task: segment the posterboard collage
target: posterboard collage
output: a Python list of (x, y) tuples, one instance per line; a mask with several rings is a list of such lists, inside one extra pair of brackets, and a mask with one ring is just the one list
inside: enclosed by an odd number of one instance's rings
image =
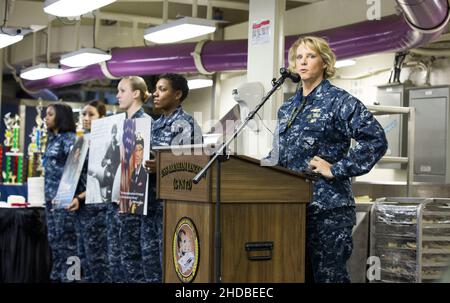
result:
[(62, 177), (54, 203), (57, 208), (67, 208), (83, 182), (80, 178), (83, 169), (87, 172), (86, 187), (86, 204), (101, 203), (118, 203), (120, 213), (126, 213), (146, 215), (148, 187), (148, 175), (145, 171), (143, 163), (150, 158), (151, 118), (126, 119), (125, 114), (119, 114), (93, 121), (91, 133), (78, 137), (68, 156)]

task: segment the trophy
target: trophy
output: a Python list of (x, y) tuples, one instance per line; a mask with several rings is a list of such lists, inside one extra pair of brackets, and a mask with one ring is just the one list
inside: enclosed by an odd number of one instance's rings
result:
[(36, 108), (37, 113), (35, 118), (36, 126), (34, 126), (32, 131), (30, 135), (31, 141), (28, 147), (28, 177), (39, 177), (43, 175), (42, 160), (42, 155), (45, 149), (46, 137), (46, 126), (41, 116), (42, 110), (42, 102), (41, 100)]
[(5, 130), (5, 137), (4, 144), (6, 148), (5, 157), (5, 167), (2, 167), (2, 172), (3, 182), (7, 184), (9, 183), (14, 184), (18, 183), (22, 183), (22, 178), (23, 154), (19, 152), (20, 150), (19, 146), (20, 126), (20, 116), (16, 115), (12, 116), (10, 112), (4, 116)]
[(6, 147), (10, 147), (12, 146), (13, 136), (13, 126), (14, 120), (15, 119), (11, 118), (11, 113), (9, 112), (5, 115), (4, 120), (4, 122), (6, 127), (5, 132), (5, 137), (4, 144)]
[(15, 153), (18, 153), (19, 151), (19, 142), (20, 124), (20, 117), (19, 115), (15, 115), (13, 119), (12, 134), (13, 134), (12, 139), (12, 146), (11, 151)]

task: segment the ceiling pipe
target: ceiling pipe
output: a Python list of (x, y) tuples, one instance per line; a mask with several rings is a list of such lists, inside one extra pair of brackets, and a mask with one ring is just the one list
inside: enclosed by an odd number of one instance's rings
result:
[[(404, 15), (392, 15), (379, 20), (367, 21), (333, 29), (308, 34), (327, 38), (338, 59), (343, 59), (389, 51), (396, 52), (408, 50), (428, 43), (439, 36), (444, 31), (449, 19), (449, 5), (447, 0), (431, 0), (427, 1), (419, 0), (396, 0)], [(121, 77), (129, 75), (155, 75), (168, 72), (181, 73), (187, 73), (198, 72), (192, 54), (195, 50), (196, 43), (185, 43), (181, 44), (161, 45), (149, 47), (112, 48), (112, 59), (107, 62), (107, 68), (114, 77)], [(226, 40), (222, 41), (210, 41), (204, 44), (201, 53), (201, 63), (208, 72), (231, 71), (241, 71), (247, 69), (247, 40)], [(102, 72), (101, 66), (97, 64), (72, 72), (40, 80), (26, 82), (26, 87), (32, 89), (51, 88), (72, 85), (80, 82), (107, 78)], [(291, 45), (300, 35), (286, 36), (285, 43), (285, 59)]]
[(442, 29), (447, 25), (448, 19), (448, 12), (445, 16), (444, 14), (448, 9), (448, 1), (434, 0), (396, 0), (398, 5), (404, 13), (406, 22), (414, 29), (420, 32), (427, 33), (432, 33), (436, 30)]

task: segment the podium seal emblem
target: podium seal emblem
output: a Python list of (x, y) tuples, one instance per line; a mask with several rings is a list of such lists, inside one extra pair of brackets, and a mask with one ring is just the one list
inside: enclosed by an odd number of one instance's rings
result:
[(193, 281), (197, 273), (199, 258), (199, 242), (197, 230), (192, 220), (188, 217), (182, 217), (177, 224), (173, 237), (173, 260), (176, 273), (181, 282), (185, 283), (189, 283)]

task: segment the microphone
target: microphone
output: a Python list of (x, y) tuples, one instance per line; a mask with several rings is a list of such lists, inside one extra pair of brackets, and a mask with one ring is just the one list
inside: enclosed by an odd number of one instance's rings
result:
[(289, 70), (283, 67), (281, 68), (280, 69), (280, 74), (285, 78), (290, 78), (293, 83), (297, 83), (300, 82), (301, 78), (299, 74), (290, 72)]

